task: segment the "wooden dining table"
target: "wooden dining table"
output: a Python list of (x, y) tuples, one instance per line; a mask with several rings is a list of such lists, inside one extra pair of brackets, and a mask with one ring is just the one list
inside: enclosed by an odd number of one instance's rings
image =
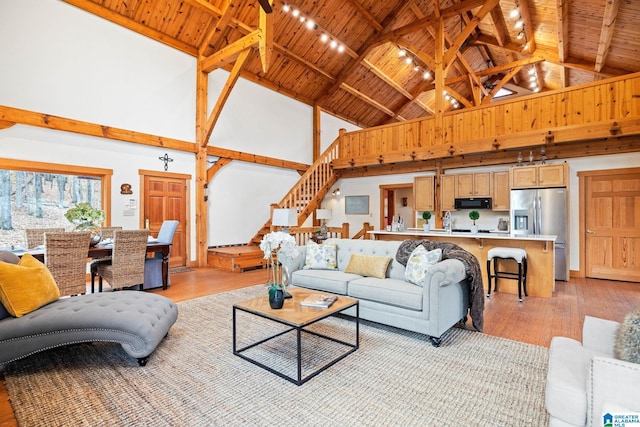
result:
[[(149, 242), (146, 248), (147, 253), (162, 253), (162, 289), (166, 291), (168, 284), (168, 275), (169, 267), (168, 262), (171, 243)], [(113, 244), (103, 245), (99, 244), (88, 248), (87, 258), (94, 259), (107, 257), (112, 255), (113, 248)], [(32, 249), (34, 250), (18, 251), (14, 251), (15, 254), (20, 257), (26, 253), (30, 254), (35, 258), (44, 263), (45, 254), (44, 249)]]

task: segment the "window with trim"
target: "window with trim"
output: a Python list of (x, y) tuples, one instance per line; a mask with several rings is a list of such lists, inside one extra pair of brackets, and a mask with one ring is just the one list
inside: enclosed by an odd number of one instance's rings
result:
[(112, 170), (58, 164), (5, 159), (0, 159), (0, 249), (26, 246), (25, 228), (63, 228), (71, 231), (75, 226), (64, 217), (67, 210), (79, 203), (88, 203), (92, 206), (104, 210), (107, 224), (110, 220), (109, 205)]

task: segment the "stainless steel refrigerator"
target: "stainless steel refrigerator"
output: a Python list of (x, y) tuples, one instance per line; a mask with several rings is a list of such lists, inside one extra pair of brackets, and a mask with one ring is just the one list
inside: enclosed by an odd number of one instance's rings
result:
[(567, 260), (568, 254), (568, 228), (567, 193), (565, 188), (546, 188), (544, 189), (533, 189), (511, 190), (510, 197), (510, 206), (511, 230), (514, 235), (556, 235), (555, 248), (555, 280), (568, 281), (569, 269)]

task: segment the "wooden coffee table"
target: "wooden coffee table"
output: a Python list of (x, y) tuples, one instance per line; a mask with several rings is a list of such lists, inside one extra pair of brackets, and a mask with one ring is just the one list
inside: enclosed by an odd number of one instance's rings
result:
[[(271, 309), (265, 289), (265, 296), (258, 297), (239, 302), (233, 305), (233, 353), (238, 356), (267, 370), (297, 385), (301, 385), (355, 351), (359, 348), (359, 301), (354, 298), (340, 295), (337, 300), (328, 308), (318, 308), (301, 306), (300, 302), (311, 294), (317, 294), (322, 292), (299, 288), (287, 289), (292, 295), (292, 299), (286, 299), (282, 309)], [(248, 356), (243, 352), (292, 331), (296, 331), (297, 359), (297, 377), (293, 377), (272, 368)], [(344, 353), (322, 365), (307, 375), (303, 377), (301, 357), (302, 349), (301, 345), (303, 332), (344, 345), (349, 349)], [(237, 336), (236, 323), (238, 310), (252, 314), (288, 326), (287, 329), (274, 335), (237, 349)], [(355, 320), (355, 344), (338, 339), (306, 329), (310, 325), (330, 317), (354, 306), (356, 311)]]

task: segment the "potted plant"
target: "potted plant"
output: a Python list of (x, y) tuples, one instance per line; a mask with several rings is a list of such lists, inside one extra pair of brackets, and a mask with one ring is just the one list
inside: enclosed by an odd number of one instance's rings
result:
[(65, 218), (75, 225), (74, 231), (91, 231), (91, 238), (90, 245), (93, 246), (100, 242), (102, 235), (99, 224), (105, 219), (104, 210), (92, 207), (89, 203), (78, 203), (72, 208), (68, 209), (65, 214)]
[(473, 224), (471, 228), (471, 232), (474, 234), (477, 234), (478, 232), (478, 227), (475, 222), (480, 216), (479, 212), (476, 210), (471, 210), (469, 213), (469, 217), (473, 222)]
[(429, 220), (430, 220), (432, 216), (431, 212), (427, 211), (425, 211), (422, 213), (422, 217), (425, 221), (425, 223), (423, 226), (423, 230), (426, 232), (430, 231), (430, 227)]
[[(272, 232), (265, 235), (260, 244), (260, 248), (264, 254), (264, 259), (268, 260), (268, 276), (267, 283), (270, 307), (274, 309), (281, 309), (284, 303), (286, 283), (283, 283), (281, 260), (278, 258), (289, 258), (293, 259), (298, 254), (298, 250), (295, 238), (288, 233), (282, 232)], [(288, 277), (284, 280), (288, 283)]]

